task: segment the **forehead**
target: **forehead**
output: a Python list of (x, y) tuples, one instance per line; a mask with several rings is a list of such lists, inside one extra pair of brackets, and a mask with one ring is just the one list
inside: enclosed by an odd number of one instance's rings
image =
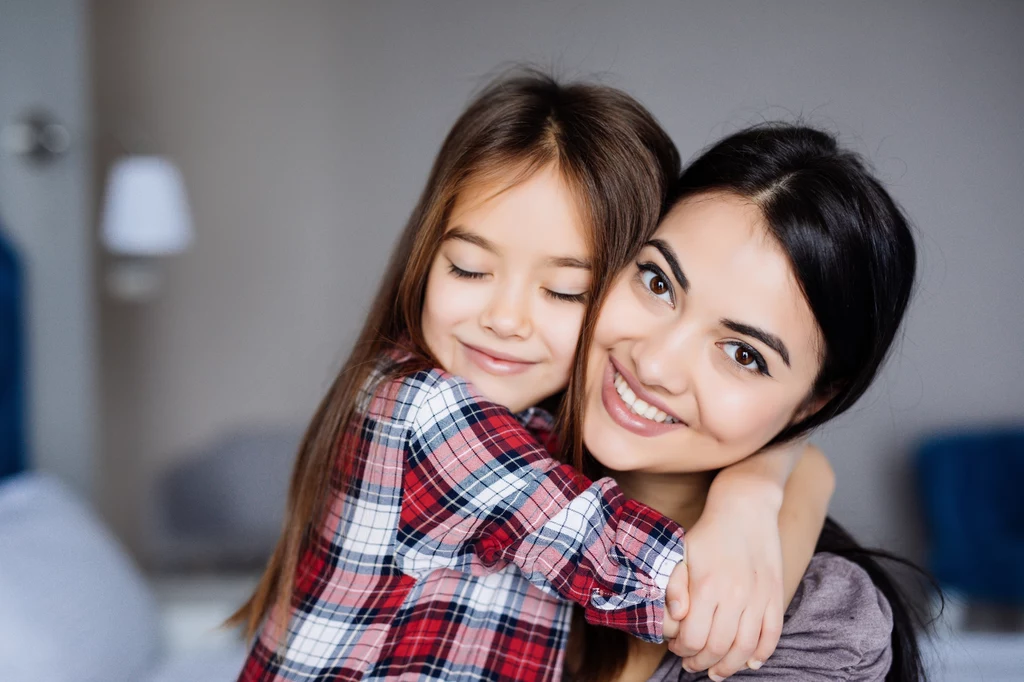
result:
[(511, 173), (471, 183), (456, 199), (446, 225), (446, 231), (456, 227), (473, 232), (500, 246), (520, 246), (559, 255), (587, 255), (587, 233), (573, 195), (563, 178), (554, 166), (549, 165), (534, 172), (523, 179)]
[(687, 302), (717, 319), (727, 319), (762, 328), (781, 337), (795, 355), (808, 356), (818, 361), (821, 333), (784, 249), (770, 232), (761, 210), (751, 202), (734, 194), (716, 193), (696, 196), (683, 201), (671, 210), (657, 230), (656, 237), (668, 243), (675, 252), (690, 285)]

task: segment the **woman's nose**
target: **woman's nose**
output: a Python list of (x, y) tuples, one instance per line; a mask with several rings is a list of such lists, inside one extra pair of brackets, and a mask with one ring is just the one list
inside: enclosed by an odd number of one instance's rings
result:
[(635, 343), (633, 347), (633, 358), (638, 380), (649, 387), (662, 389), (670, 395), (681, 395), (689, 389), (691, 384), (691, 367), (695, 359), (693, 355), (696, 340), (684, 329), (662, 329)]

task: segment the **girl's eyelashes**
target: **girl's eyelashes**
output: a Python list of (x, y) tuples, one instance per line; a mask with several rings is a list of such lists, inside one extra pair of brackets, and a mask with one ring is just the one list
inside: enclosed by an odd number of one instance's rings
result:
[[(559, 292), (545, 288), (544, 291), (545, 295), (556, 301), (574, 303), (585, 303), (588, 292), (584, 292), (577, 294), (570, 294)], [(466, 270), (450, 262), (449, 272), (457, 278), (471, 280), (478, 280), (486, 277), (489, 273), (478, 272)]]
[(637, 263), (638, 272), (637, 279), (647, 293), (661, 300), (674, 305), (675, 302), (674, 291), (668, 278), (660, 267), (654, 263), (650, 262)]
[(476, 272), (465, 270), (450, 262), (449, 272), (457, 278), (466, 279), (480, 279), (486, 276), (486, 273)]
[(718, 343), (719, 347), (724, 351), (731, 361), (737, 365), (745, 371), (771, 377), (771, 375), (768, 370), (767, 364), (762, 355), (754, 348), (748, 344), (738, 341), (731, 340)]
[(567, 294), (554, 291), (549, 289), (545, 289), (545, 294), (554, 300), (558, 301), (574, 303), (584, 303), (586, 300), (587, 292), (576, 294)]

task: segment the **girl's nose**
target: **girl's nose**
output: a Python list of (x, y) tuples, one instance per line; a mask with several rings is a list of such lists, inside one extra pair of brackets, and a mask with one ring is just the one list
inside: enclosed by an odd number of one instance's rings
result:
[(507, 288), (503, 291), (497, 292), (490, 304), (483, 312), (480, 323), (500, 338), (528, 338), (532, 332), (532, 320), (527, 296)]

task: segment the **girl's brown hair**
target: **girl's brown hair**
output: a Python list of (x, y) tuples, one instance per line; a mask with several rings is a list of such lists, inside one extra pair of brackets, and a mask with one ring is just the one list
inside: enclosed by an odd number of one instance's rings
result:
[[(357, 401), (380, 355), (394, 349), (408, 352), (410, 359), (395, 370), (398, 375), (437, 366), (423, 339), (421, 320), (427, 277), (456, 197), (475, 181), (501, 180), (512, 186), (540, 169), (554, 164), (575, 198), (581, 218), (588, 227), (593, 282), (573, 371), (583, 373), (595, 312), (604, 296), (608, 277), (618, 271), (658, 220), (668, 184), (678, 177), (680, 161), (673, 143), (649, 112), (628, 95), (611, 87), (582, 83), (562, 84), (542, 73), (521, 69), (493, 81), (470, 104), (448, 134), (433, 165), (426, 186), (398, 242), (367, 319), (352, 352), (314, 414), (301, 443), (292, 476), (283, 531), (254, 594), (228, 621), (242, 625), (250, 638), (270, 612), (288, 615), (300, 556), (320, 527), (330, 494), (345, 491), (348, 454), (345, 439), (358, 422)], [(577, 443), (583, 403), (581, 391), (569, 390), (562, 400), (561, 420), (565, 443)]]

